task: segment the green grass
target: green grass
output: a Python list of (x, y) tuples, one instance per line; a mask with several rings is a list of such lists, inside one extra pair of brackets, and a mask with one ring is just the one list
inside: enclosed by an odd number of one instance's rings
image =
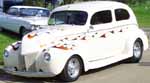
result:
[(11, 32), (6, 31), (8, 32), (5, 31), (1, 31), (3, 32), (0, 32), (0, 63), (4, 60), (2, 59), (3, 57), (2, 58), (4, 50), (7, 46), (16, 41), (19, 40), (19, 36), (18, 36), (15, 34)]

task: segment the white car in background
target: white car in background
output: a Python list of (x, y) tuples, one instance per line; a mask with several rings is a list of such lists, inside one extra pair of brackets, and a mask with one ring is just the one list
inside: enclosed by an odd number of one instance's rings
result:
[(28, 77), (53, 77), (59, 75), (62, 80), (67, 81), (73, 81), (77, 80), (81, 73), (89, 70), (106, 66), (124, 59), (129, 59), (129, 61), (136, 63), (140, 61), (143, 51), (148, 48), (148, 40), (144, 32), (139, 28), (137, 23), (136, 18), (132, 10), (126, 5), (118, 2), (108, 1), (93, 1), (89, 2), (85, 2), (67, 5), (59, 7), (53, 10), (51, 14), (49, 22), (50, 26), (45, 29), (41, 29), (31, 32), (24, 36), (22, 40), (12, 44), (7, 47), (4, 52), (4, 70), (8, 73), (15, 75), (23, 76)]
[(29, 32), (30, 31), (34, 30), (38, 28), (39, 28), (40, 25), (48, 25), (48, 19), (50, 12), (47, 8), (38, 7), (30, 6), (14, 6), (10, 7), (6, 15), (5, 13), (1, 14), (0, 15), (0, 27), (3, 29), (9, 30), (20, 34), (22, 36)]

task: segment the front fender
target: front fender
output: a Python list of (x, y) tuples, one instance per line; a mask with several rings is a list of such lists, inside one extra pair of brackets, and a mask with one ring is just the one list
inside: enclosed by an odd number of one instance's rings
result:
[(38, 58), (37, 63), (38, 61), (37, 66), (39, 67), (38, 70), (41, 69), (47, 72), (51, 72), (50, 71), (54, 73), (56, 75), (60, 74), (63, 70), (67, 62), (72, 56), (77, 55), (82, 59), (84, 68), (84, 71), (87, 71), (88, 69), (87, 63), (88, 64), (87, 62), (86, 64), (86, 60), (81, 56), (79, 52), (76, 51), (78, 50), (64, 50), (56, 48), (50, 48), (48, 52), (51, 56), (51, 60), (49, 61), (44, 60), (44, 56), (41, 54), (42, 55)]
[(64, 51), (60, 49), (55, 48), (51, 48), (48, 52), (51, 56), (51, 57), (50, 61), (46, 61), (44, 58), (44, 55), (42, 54), (39, 56), (36, 62), (37, 68), (37, 70), (41, 70), (40, 69), (44, 71), (45, 72), (53, 72), (53, 74), (57, 75), (61, 73), (62, 72), (64, 68), (66, 63), (67, 63), (68, 60), (72, 55), (67, 52)]
[(20, 56), (21, 44), (21, 43), (22, 42), (18, 41), (14, 43), (13, 44), (8, 46), (5, 50), (5, 53), (7, 51), (8, 52), (8, 56), (3, 55), (4, 62), (4, 66), (15, 67), (19, 68), (20, 61), (19, 63)]

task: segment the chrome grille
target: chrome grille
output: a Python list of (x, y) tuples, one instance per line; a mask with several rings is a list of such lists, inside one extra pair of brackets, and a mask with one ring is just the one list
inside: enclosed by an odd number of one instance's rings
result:
[(19, 60), (19, 65), (18, 70), (21, 71), (25, 71), (26, 70), (25, 66), (25, 62), (24, 57), (23, 55), (19, 55), (18, 60), (19, 58), (18, 62)]
[(32, 72), (36, 72), (36, 62), (35, 64), (36, 60), (37, 53), (33, 53), (31, 54), (25, 55), (24, 57), (25, 63), (26, 71)]

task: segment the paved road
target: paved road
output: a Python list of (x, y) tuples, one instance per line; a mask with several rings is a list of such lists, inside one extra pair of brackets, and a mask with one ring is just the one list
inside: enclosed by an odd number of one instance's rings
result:
[[(150, 83), (150, 49), (146, 51), (145, 51), (141, 61), (137, 64), (133, 63), (127, 63), (121, 62), (108, 66), (107, 67), (94, 70), (89, 71), (85, 73), (81, 76), (80, 77), (75, 83), (107, 83)], [(52, 83), (59, 82), (59, 79), (55, 78), (26, 78), (14, 76), (7, 74), (4, 71), (0, 70), (0, 83)]]
[[(107, 67), (94, 70), (92, 70), (83, 74), (75, 83), (101, 83), (99, 82), (104, 83), (150, 83), (150, 49), (144, 53), (143, 57), (139, 64), (131, 63), (127, 63), (121, 62), (108, 66)], [(1, 69), (0, 71), (0, 83), (52, 83), (59, 82), (59, 79), (55, 78), (26, 78), (14, 76), (4, 73)]]

